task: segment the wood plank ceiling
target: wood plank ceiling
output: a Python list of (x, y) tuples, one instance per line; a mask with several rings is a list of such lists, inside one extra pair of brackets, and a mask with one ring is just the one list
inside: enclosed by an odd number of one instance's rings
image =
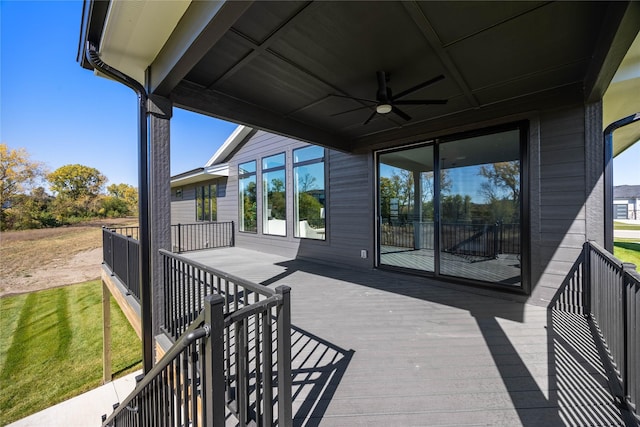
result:
[[(178, 106), (347, 151), (356, 151), (375, 146), (409, 141), (473, 121), (484, 120), (562, 103), (586, 102), (585, 83), (593, 69), (602, 67), (595, 59), (609, 29), (607, 20), (612, 14), (610, 2), (315, 2), (254, 2), (232, 25), (168, 94)], [(444, 79), (408, 95), (405, 99), (447, 99), (446, 105), (408, 105), (401, 108), (412, 118), (408, 121), (395, 114), (376, 114), (369, 123), (363, 124), (374, 110), (373, 104), (344, 97), (375, 99), (377, 87), (376, 71), (385, 71), (390, 76), (389, 87), (396, 93), (443, 74)]]

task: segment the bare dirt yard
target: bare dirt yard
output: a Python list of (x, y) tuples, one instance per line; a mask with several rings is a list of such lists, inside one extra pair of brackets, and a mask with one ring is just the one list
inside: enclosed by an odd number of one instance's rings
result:
[(45, 229), (1, 232), (0, 237), (0, 296), (23, 293), (82, 282), (99, 278), (102, 258), (102, 243), (101, 226), (119, 226), (136, 225), (137, 219), (132, 218), (98, 220), (73, 226)]

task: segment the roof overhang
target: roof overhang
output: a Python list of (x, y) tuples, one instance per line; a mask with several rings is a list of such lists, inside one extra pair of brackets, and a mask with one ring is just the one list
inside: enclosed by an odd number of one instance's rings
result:
[(199, 168), (176, 175), (171, 177), (171, 186), (172, 188), (209, 181), (218, 178), (229, 176), (229, 168), (228, 164), (217, 164), (215, 165)]
[[(149, 92), (170, 98), (175, 106), (211, 116), (344, 151), (360, 151), (428, 138), (473, 123), (485, 123), (555, 106), (598, 102), (610, 86), (611, 102), (605, 101), (605, 120), (617, 114), (607, 105), (619, 104), (616, 85), (609, 85), (640, 28), (640, 3), (632, 1), (600, 2), (324, 2), (138, 1), (134, 2), (87, 0), (81, 42), (90, 40), (97, 44), (101, 60), (144, 83)], [(442, 73), (446, 79), (416, 92), (414, 98), (447, 98), (447, 105), (403, 106), (412, 120), (406, 121), (393, 114), (377, 115), (366, 125), (362, 124), (374, 109), (371, 103), (342, 97), (375, 98), (377, 70), (388, 71), (395, 94)], [(621, 86), (620, 93), (633, 93)], [(91, 68), (82, 58), (82, 65)]]
[(253, 128), (241, 125), (236, 128), (209, 160), (205, 165), (205, 167), (210, 167), (226, 161), (240, 145), (254, 130)]
[[(640, 33), (636, 38), (617, 71), (603, 98), (603, 128), (616, 121), (636, 113), (640, 113)], [(614, 156), (623, 152), (632, 145), (640, 141), (640, 121), (616, 130), (613, 137), (614, 146)]]

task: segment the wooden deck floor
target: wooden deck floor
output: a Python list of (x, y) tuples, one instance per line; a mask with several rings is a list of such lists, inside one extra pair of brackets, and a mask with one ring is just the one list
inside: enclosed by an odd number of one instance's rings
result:
[(294, 426), (450, 426), (473, 425), (509, 426), (561, 426), (624, 425), (607, 385), (606, 377), (586, 321), (580, 316), (457, 290), (427, 279), (375, 270), (370, 272), (354, 271), (235, 248), (227, 248), (184, 254), (190, 258), (265, 285), (285, 284), (291, 287), (292, 317)]

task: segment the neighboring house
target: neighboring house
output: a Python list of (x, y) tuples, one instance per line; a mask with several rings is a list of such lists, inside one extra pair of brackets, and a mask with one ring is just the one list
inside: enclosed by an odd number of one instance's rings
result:
[[(146, 309), (154, 314), (143, 329), (159, 333), (162, 322), (162, 267), (157, 251), (170, 247), (170, 223), (205, 221), (235, 221), (235, 245), (360, 269), (390, 269), (472, 287), (493, 296), (550, 307), (570, 280), (588, 240), (612, 249), (612, 225), (608, 219), (613, 201), (610, 160), (639, 138), (637, 127), (625, 127), (606, 140), (602, 132), (611, 122), (638, 113), (640, 26), (640, 2), (141, 2), (88, 1), (84, 15), (79, 56), (81, 65), (126, 84), (150, 102), (141, 104), (139, 114), (148, 118), (149, 134), (141, 119), (141, 169), (149, 171), (140, 193), (149, 193), (149, 229), (141, 231), (141, 248), (149, 248), (151, 261), (143, 259), (142, 268), (149, 271), (154, 300)], [(173, 106), (242, 124), (205, 166), (170, 178), (167, 157), (171, 145), (169, 127)]]
[(620, 186), (615, 186), (613, 190), (614, 206), (614, 219), (627, 219), (636, 220), (640, 219), (640, 185), (622, 185)]

